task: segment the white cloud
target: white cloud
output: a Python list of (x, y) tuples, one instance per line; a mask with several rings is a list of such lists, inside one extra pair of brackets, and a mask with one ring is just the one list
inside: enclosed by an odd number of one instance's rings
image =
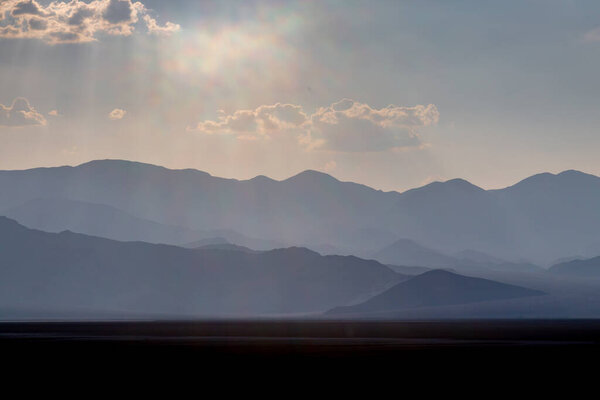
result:
[(239, 138), (256, 137), (271, 137), (277, 134), (296, 135), (299, 143), (309, 149), (323, 149), (344, 152), (358, 152), (381, 151), (391, 149), (421, 147), (423, 145), (418, 134), (421, 128), (438, 124), (439, 112), (434, 104), (407, 107), (391, 105), (380, 109), (373, 108), (366, 104), (349, 99), (344, 99), (326, 107), (322, 107), (310, 116), (304, 112), (301, 106), (289, 104), (277, 104), (270, 106), (263, 105), (253, 110), (238, 110), (231, 114), (227, 114), (221, 111), (217, 121), (208, 120), (198, 123), (194, 130), (206, 134), (233, 134)]
[(58, 117), (62, 115), (57, 111), (59, 110), (52, 110), (48, 112), (48, 113), (49, 116)]
[(149, 15), (150, 11), (140, 1), (124, 0), (95, 0), (88, 2), (77, 0), (72, 0), (68, 2), (54, 1), (45, 6), (34, 0), (1, 0), (0, 5), (0, 37), (9, 38), (22, 38), (39, 39), (51, 44), (64, 43), (88, 42), (96, 40), (96, 33), (125, 36), (132, 35), (136, 25), (142, 16), (149, 33), (169, 34), (180, 29), (180, 25), (168, 22), (162, 27)]
[(146, 24), (147, 29), (150, 34), (161, 35), (167, 35), (167, 36), (180, 30), (180, 25), (170, 22), (166, 22), (165, 26), (160, 26), (155, 19), (148, 15), (145, 15), (143, 18)]
[(191, 129), (207, 134), (233, 134), (241, 138), (265, 136), (292, 129), (299, 129), (309, 120), (308, 116), (302, 111), (302, 107), (295, 105), (278, 103), (274, 105), (264, 105), (259, 107), (254, 110), (239, 110), (229, 115), (221, 110), (217, 121), (208, 120), (203, 122), (198, 123), (196, 127)]
[(344, 99), (325, 108), (321, 108), (311, 116), (310, 140), (319, 147), (346, 152), (363, 151), (383, 151), (391, 148), (416, 147), (421, 144), (418, 134), (418, 129), (438, 123), (439, 113), (435, 105), (419, 105), (412, 107), (405, 107), (392, 105), (379, 109), (375, 109), (366, 104), (361, 103), (348, 99)]
[(23, 98), (17, 98), (12, 102), (11, 106), (5, 106), (0, 103), (0, 126), (11, 127), (40, 126), (44, 126), (47, 122), (43, 115), (37, 112), (29, 103), (27, 99)]
[(108, 114), (108, 118), (112, 120), (121, 120), (125, 116), (127, 112), (125, 110), (116, 108)]

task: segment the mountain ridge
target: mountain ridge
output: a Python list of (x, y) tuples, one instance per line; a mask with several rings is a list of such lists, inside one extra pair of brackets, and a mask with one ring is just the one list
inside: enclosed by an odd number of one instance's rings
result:
[(383, 290), (404, 277), (378, 262), (352, 257), (332, 256), (324, 257), (307, 249), (300, 248), (280, 249), (264, 252), (251, 252), (222, 249), (188, 249), (177, 246), (139, 242), (123, 242), (69, 232), (51, 233), (29, 229), (6, 217), (0, 217), (0, 309), (22, 308), (67, 310), (74, 305), (101, 310), (117, 310), (134, 314), (147, 313), (198, 316), (223, 315), (257, 315), (277, 313), (320, 312), (338, 304), (347, 304)]
[(434, 183), (404, 192), (383, 192), (358, 183), (340, 181), (328, 174), (309, 170), (280, 181), (263, 178), (244, 180), (219, 178), (198, 170), (174, 170), (149, 164), (117, 160), (97, 160), (77, 166), (0, 172), (0, 214), (35, 198), (55, 197), (110, 206), (134, 216), (163, 224), (197, 230), (232, 230), (244, 235), (298, 245), (318, 243), (334, 248), (347, 249), (347, 253), (362, 254), (405, 237), (448, 254), (471, 249), (508, 261), (521, 260), (547, 265), (553, 260), (576, 254), (587, 255), (600, 241), (600, 214), (596, 205), (600, 202), (600, 178), (576, 171), (566, 171), (557, 175), (548, 174), (501, 190), (485, 190), (460, 179)]
[(509, 188), (528, 181), (529, 179), (541, 176), (558, 177), (568, 175), (575, 175), (592, 177), (600, 180), (600, 176), (574, 169), (568, 169), (557, 173), (543, 172), (534, 174), (515, 183), (501, 188), (485, 189), (463, 178), (453, 178), (443, 181), (436, 181), (420, 186), (404, 190), (391, 190), (387, 191), (375, 188), (364, 183), (349, 181), (343, 181), (328, 173), (312, 169), (303, 170), (286, 178), (278, 180), (265, 175), (259, 175), (246, 179), (227, 178), (214, 175), (206, 171), (194, 168), (171, 168), (148, 162), (137, 161), (114, 158), (108, 158), (104, 159), (95, 159), (78, 164), (72, 165), (65, 165), (49, 166), (4, 170), (0, 170), (0, 172), (23, 172), (39, 170), (60, 169), (64, 169), (115, 163), (130, 166), (138, 166), (155, 167), (159, 169), (170, 171), (187, 172), (199, 173), (211, 177), (224, 180), (242, 182), (251, 181), (258, 178), (266, 178), (271, 181), (278, 182), (284, 182), (293, 178), (304, 175), (320, 175), (332, 178), (337, 181), (343, 183), (354, 183), (358, 185), (365, 186), (373, 190), (385, 193), (394, 193), (403, 194), (412, 190), (424, 188), (432, 185), (448, 183), (451, 184), (467, 184), (475, 188), (487, 191), (497, 191)]

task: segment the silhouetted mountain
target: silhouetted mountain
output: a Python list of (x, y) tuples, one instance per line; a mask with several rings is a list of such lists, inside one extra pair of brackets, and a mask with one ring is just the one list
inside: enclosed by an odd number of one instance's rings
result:
[(250, 245), (262, 250), (285, 247), (281, 242), (272, 241), (250, 238), (230, 230), (224, 230), (202, 231), (163, 224), (133, 216), (112, 206), (55, 198), (37, 198), (29, 201), (17, 207), (7, 210), (3, 214), (30, 228), (42, 230), (48, 232), (61, 232), (67, 230), (79, 233), (122, 241), (142, 241), (152, 243), (159, 243), (181, 245), (194, 241), (196, 247), (212, 243), (221, 235), (228, 237), (219, 239), (225, 243), (237, 243), (241, 245)]
[(403, 278), (388, 268), (374, 261), (367, 261), (355, 257), (323, 256), (304, 248), (292, 248), (261, 252), (230, 251), (219, 249), (186, 249), (182, 247), (135, 242), (121, 242), (69, 232), (50, 233), (29, 229), (6, 217), (0, 217), (0, 309), (18, 309), (69, 310), (75, 307), (79, 309), (114, 311), (121, 313), (201, 316), (231, 314), (247, 315), (323, 311), (336, 305), (347, 304), (381, 291)]
[[(245, 181), (212, 177), (208, 173), (192, 170), (173, 170), (146, 164), (116, 160), (92, 161), (75, 167), (42, 168), (24, 171), (0, 171), (0, 187), (12, 189), (0, 191), (0, 210), (10, 209), (36, 198), (62, 198), (111, 206), (138, 217), (169, 225), (181, 226), (196, 230), (214, 230), (231, 229), (249, 236), (262, 237), (285, 243), (306, 243), (318, 241), (328, 243), (330, 238), (344, 242), (344, 235), (352, 235), (355, 230), (369, 227), (376, 229), (381, 213), (392, 208), (399, 193), (383, 193), (358, 184), (341, 182), (328, 175), (312, 171), (308, 171), (283, 181), (256, 179)], [(257, 248), (248, 244), (232, 241), (237, 244)]]
[(600, 257), (593, 257), (595, 258), (580, 260), (576, 260), (560, 263), (555, 265), (550, 268), (550, 271), (557, 274), (584, 277), (591, 277), (600, 278)]
[(49, 232), (59, 232), (67, 230), (80, 233), (123, 241), (143, 241), (153, 243), (180, 244), (201, 238), (203, 233), (175, 226), (170, 226), (135, 217), (114, 207), (98, 204), (55, 198), (37, 198), (4, 212), (6, 216), (16, 220), (25, 226)]
[(368, 258), (372, 258), (389, 266), (397, 272), (404, 273), (403, 268), (412, 267), (425, 267), (425, 270), (430, 269), (442, 268), (448, 270), (471, 271), (477, 271), (483, 269), (503, 271), (524, 272), (541, 272), (542, 268), (530, 263), (516, 263), (508, 262), (481, 252), (469, 250), (456, 253), (461, 257), (453, 257), (420, 245), (409, 239), (402, 239), (388, 246), (377, 252), (370, 254)]
[(411, 266), (421, 266), (430, 268), (455, 266), (457, 260), (434, 250), (422, 246), (409, 239), (401, 239), (370, 255), (370, 257), (382, 263), (387, 264)]
[[(460, 179), (434, 183), (402, 193), (377, 191), (363, 185), (340, 181), (326, 174), (309, 170), (281, 182), (260, 176), (246, 181), (218, 178), (197, 170), (173, 170), (146, 164), (115, 160), (95, 161), (75, 167), (41, 168), (23, 171), (1, 171), (0, 179), (0, 211), (12, 209), (37, 198), (59, 198), (110, 206), (136, 217), (165, 225), (200, 231), (232, 230), (245, 235), (291, 244), (322, 243), (331, 248), (348, 249), (355, 254), (362, 254), (390, 243), (399, 238), (407, 238), (447, 254), (469, 249), (511, 262), (522, 260), (546, 264), (559, 258), (576, 254), (592, 257), (600, 242), (600, 178), (575, 171), (567, 171), (557, 175), (547, 174), (536, 175), (505, 189), (487, 191)], [(258, 249), (255, 245), (239, 242), (224, 235), (232, 243)]]
[(514, 233), (515, 245), (515, 253), (525, 256), (539, 254), (544, 256), (537, 257), (544, 263), (548, 263), (558, 258), (575, 254), (580, 254), (591, 257), (598, 254), (588, 254), (591, 243), (598, 243), (598, 227), (600, 223), (600, 213), (597, 205), (600, 198), (600, 178), (577, 171), (566, 171), (556, 175), (546, 173), (533, 176), (505, 189), (492, 192), (506, 211), (509, 217), (507, 221)]
[(464, 304), (487, 301), (526, 297), (544, 295), (542, 292), (517, 286), (509, 285), (485, 279), (468, 277), (441, 270), (433, 270), (422, 274), (398, 284), (384, 292), (360, 304), (343, 307), (338, 307), (328, 312), (330, 314), (361, 314), (383, 312), (419, 307)]

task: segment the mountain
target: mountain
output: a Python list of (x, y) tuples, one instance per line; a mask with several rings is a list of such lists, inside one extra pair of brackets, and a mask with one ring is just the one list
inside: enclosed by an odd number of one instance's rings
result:
[(217, 249), (188, 249), (175, 246), (137, 242), (122, 242), (68, 232), (50, 233), (29, 229), (8, 218), (0, 217), (0, 309), (61, 310), (68, 312), (74, 308), (137, 315), (149, 314), (175, 316), (254, 315), (276, 313), (299, 313), (323, 311), (337, 305), (348, 304), (380, 292), (404, 278), (379, 263), (354, 257), (324, 256), (304, 248), (291, 248), (260, 252), (248, 252)]
[(60, 232), (65, 230), (122, 241), (139, 241), (179, 245), (192, 242), (198, 243), (196, 247), (211, 243), (218, 238), (224, 242), (250, 246), (262, 250), (285, 247), (281, 242), (250, 238), (230, 230), (208, 231), (193, 230), (188, 228), (163, 224), (153, 221), (137, 217), (111, 206), (59, 198), (37, 198), (28, 201), (21, 205), (4, 211), (4, 215), (28, 227), (49, 232)]
[(409, 239), (401, 239), (385, 247), (378, 251), (371, 254), (370, 258), (374, 259), (382, 263), (387, 264), (407, 266), (419, 266), (431, 268), (442, 267), (451, 267), (457, 265), (457, 260), (434, 250), (422, 246)]
[(362, 303), (350, 306), (338, 307), (328, 312), (328, 314), (362, 314), (384, 312), (419, 307), (442, 306), (472, 303), (543, 295), (543, 292), (497, 282), (485, 279), (468, 277), (442, 270), (432, 270), (400, 283)]
[(440, 268), (450, 270), (455, 270), (469, 272), (475, 272), (483, 270), (491, 270), (517, 272), (543, 272), (541, 268), (533, 264), (524, 262), (508, 262), (479, 251), (467, 250), (459, 252), (453, 257), (418, 244), (411, 240), (407, 239), (401, 239), (375, 253), (371, 253), (367, 258), (371, 258), (389, 266), (396, 272), (407, 273), (407, 268), (413, 267), (419, 267), (427, 269), (433, 269)]
[(30, 200), (20, 206), (4, 211), (4, 215), (26, 226), (49, 232), (60, 232), (66, 230), (123, 241), (143, 241), (153, 243), (179, 244), (197, 240), (202, 237), (202, 233), (189, 229), (161, 224), (156, 222), (136, 217), (111, 206), (57, 198), (38, 198)]
[[(283, 244), (305, 245), (313, 243), (340, 252), (362, 254), (389, 244), (400, 238), (407, 238), (444, 254), (451, 254), (468, 249), (511, 262), (526, 260), (534, 263), (548, 265), (554, 260), (576, 254), (592, 257), (600, 244), (600, 178), (577, 171), (568, 171), (558, 174), (538, 174), (505, 189), (485, 190), (461, 179), (433, 183), (404, 193), (379, 191), (360, 184), (340, 181), (329, 175), (314, 171), (306, 171), (282, 181), (259, 177), (248, 180), (223, 179), (195, 170), (172, 170), (148, 164), (117, 160), (99, 160), (73, 167), (40, 168), (20, 171), (0, 171), (0, 214), (39, 198), (57, 198), (112, 207), (134, 217), (164, 225), (205, 232), (234, 231), (241, 235), (261, 238)], [(259, 249), (256, 245), (241, 242), (214, 233), (238, 245)]]
[[(359, 246), (358, 239), (352, 239), (356, 231), (367, 228), (377, 230), (383, 212), (392, 209), (399, 194), (394, 192), (386, 193), (353, 183), (339, 181), (329, 175), (313, 171), (306, 171), (283, 181), (260, 178), (242, 181), (214, 177), (204, 172), (193, 170), (172, 170), (148, 164), (117, 160), (99, 160), (73, 167), (41, 168), (22, 171), (0, 171), (0, 188), (11, 188), (0, 192), (0, 210), (8, 210), (38, 198), (59, 198), (111, 206), (134, 216), (168, 225), (185, 227), (195, 230), (233, 230), (249, 236), (265, 238), (284, 243), (328, 242), (331, 237), (338, 242), (352, 241)], [(235, 243), (253, 248), (247, 243)]]
[(550, 268), (550, 272), (563, 275), (600, 278), (600, 257), (593, 257), (595, 258), (581, 260), (581, 259), (564, 262), (555, 265)]

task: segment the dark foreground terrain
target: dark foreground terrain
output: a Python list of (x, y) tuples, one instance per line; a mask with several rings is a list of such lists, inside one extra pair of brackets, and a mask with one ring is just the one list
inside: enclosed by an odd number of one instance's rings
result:
[(252, 366), (246, 373), (256, 373), (267, 368), (290, 372), (294, 370), (315, 371), (335, 367), (369, 372), (392, 364), (392, 371), (398, 374), (413, 372), (454, 374), (484, 368), (487, 373), (500, 368), (507, 372), (527, 371), (531, 374), (539, 371), (540, 367), (560, 371), (568, 364), (561, 363), (594, 358), (600, 354), (600, 320), (510, 320), (419, 322), (384, 322), (269, 320), (249, 321), (157, 322), (6, 322), (0, 324), (0, 349), (5, 361), (24, 360), (33, 365), (56, 360), (70, 361), (82, 366), (100, 365), (107, 360), (113, 368), (136, 365), (162, 367), (181, 361), (192, 362), (199, 368), (236, 368)]

